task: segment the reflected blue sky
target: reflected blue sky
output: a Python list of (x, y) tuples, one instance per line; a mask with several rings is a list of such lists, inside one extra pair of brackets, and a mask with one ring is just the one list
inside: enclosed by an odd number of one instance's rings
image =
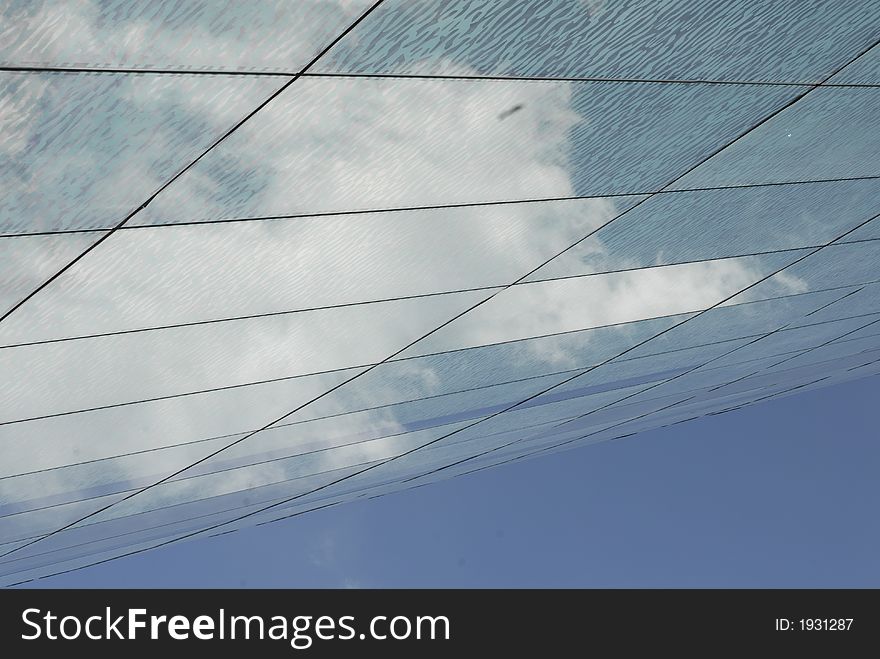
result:
[[(647, 15), (640, 4), (568, 1), (530, 5), (520, 2), (384, 3), (302, 78), (232, 75), (246, 70), (297, 70), (368, 6), (360, 0), (313, 0), (287, 12), (267, 0), (252, 4), (86, 2), (68, 5), (7, 3), (1, 10), (17, 32), (1, 43), (0, 58), (19, 66), (176, 67), (173, 72), (0, 71), (0, 108), (9, 125), (0, 140), (5, 201), (0, 212), (0, 301), (7, 309), (92, 243), (102, 242), (0, 323), (0, 465), (0, 574), (4, 583), (222, 530), (230, 530), (523, 458), (619, 437), (875, 373), (880, 300), (876, 269), (876, 88), (803, 86), (823, 79), (867, 49), (873, 35), (856, 2), (829, 3), (805, 12), (799, 4), (662, 2)], [(638, 80), (510, 80), (484, 74), (552, 75), (604, 71)], [(217, 76), (180, 72), (209, 66)]]
[(35, 583), (42, 587), (606, 587), (880, 587), (880, 533), (873, 519), (879, 500), (875, 475), (880, 463), (875, 399), (880, 392), (877, 376), (627, 438), (490, 470), (382, 498), (330, 508), (279, 523), (170, 547)]

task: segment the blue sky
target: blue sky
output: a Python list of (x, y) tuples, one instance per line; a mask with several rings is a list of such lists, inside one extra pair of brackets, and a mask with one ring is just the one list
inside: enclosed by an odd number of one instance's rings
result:
[[(859, 0), (794, 12), (795, 1), (738, 4), (578, 0), (552, 2), (388, 0), (253, 1), (230, 13), (213, 5), (182, 12), (176, 0), (142, 3), (93, 1), (74, 4), (15, 2), (4, 12), (0, 75), (0, 112), (13, 118), (0, 143), (0, 189), (0, 575), (11, 584), (191, 534), (232, 528), (454, 474), (561, 443), (596, 442), (730, 408), (781, 392), (875, 370), (880, 321), (879, 97), (874, 23)], [(800, 480), (787, 461), (805, 446), (802, 431), (789, 438), (792, 410), (767, 406), (755, 417), (731, 415), (388, 498), (327, 511), (253, 531), (108, 566), (108, 584), (228, 585), (480, 585), (640, 584), (702, 566), (717, 581), (732, 556), (772, 555), (772, 539), (800, 514), (776, 492)], [(816, 447), (808, 513), (828, 508), (826, 525), (866, 519), (873, 510), (827, 498), (829, 457)], [(824, 547), (874, 547), (823, 526)], [(856, 435), (857, 429), (837, 421), (816, 442)], [(843, 488), (861, 482), (841, 466)], [(804, 545), (780, 544), (787, 561)], [(755, 468), (775, 478), (769, 495)]]
[(348, 504), (278, 523), (244, 530), (209, 540), (184, 543), (39, 582), (46, 587), (763, 587), (880, 587), (880, 529), (875, 516), (880, 497), (880, 445), (877, 440), (879, 378), (874, 376), (659, 430), (510, 465), (373, 500)]

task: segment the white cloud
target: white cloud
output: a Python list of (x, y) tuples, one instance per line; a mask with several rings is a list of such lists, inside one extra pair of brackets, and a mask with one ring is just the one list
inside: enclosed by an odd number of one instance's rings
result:
[(202, 0), (184, 4), (144, 0), (126, 3), (124, 11), (118, 6), (102, 7), (95, 1), (81, 0), (74, 2), (28, 2), (9, 9), (0, 26), (0, 53), (12, 62), (36, 65), (111, 67), (273, 70), (289, 72), (299, 70), (337, 33), (349, 24), (370, 5), (370, 0), (298, 0), (292, 3), (281, 0), (250, 0), (245, 4), (236, 1)]
[[(2, 343), (373, 299), (392, 288), (405, 295), (512, 282), (616, 214), (613, 200), (589, 200), (548, 205), (524, 204), (417, 213), (120, 231), (0, 327)], [(488, 81), (302, 79), (156, 199), (136, 221), (188, 219), (480, 201), (573, 195), (568, 133), (582, 118), (572, 110), (569, 83), (503, 83)], [(131, 400), (136, 398), (378, 361), (488, 294), (474, 294), (395, 303), (39, 347), (0, 350), (5, 391), (4, 419)], [(757, 279), (762, 274), (758, 260), (727, 260), (515, 287), (451, 325), (412, 352), (454, 348), (705, 308)], [(205, 396), (1, 428), (0, 435), (20, 448), (19, 469), (38, 468), (74, 461), (79, 446), (93, 458), (205, 437), (209, 426), (235, 432), (257, 427), (328, 387), (328, 380), (314, 380), (297, 389), (272, 389)], [(231, 493), (285, 480), (304, 467), (319, 472), (396, 454), (408, 440), (404, 437), (321, 454), (312, 461), (279, 462), (161, 485), (101, 515), (103, 519), (184, 500)], [(359, 433), (394, 434), (405, 429), (388, 409), (336, 418), (323, 434), (300, 425), (254, 437), (217, 459), (333, 441)], [(35, 19), (46, 27), (36, 39), (51, 59), (69, 51), (71, 33), (83, 59), (104, 57), (107, 35), (96, 31), (91, 10), (59, 19), (57, 4)], [(253, 106), (252, 96), (216, 104), (209, 93), (195, 101), (171, 87), (148, 95), (131, 85), (123, 98), (148, 113), (170, 105), (218, 129)], [(66, 483), (64, 471), (46, 477), (47, 492), (170, 472), (217, 447), (205, 444), (175, 452), (146, 453), (136, 467), (116, 466)], [(127, 57), (151, 44), (157, 63), (176, 51), (181, 36), (172, 29), (150, 42), (153, 27), (137, 22), (124, 28), (115, 44)], [(245, 58), (248, 42), (195, 29), (188, 52)], [(382, 398), (427, 395), (438, 389), (438, 373), (419, 369), (396, 382), (386, 382)], [(312, 42), (301, 31), (278, 41), (287, 58), (301, 58)], [(331, 414), (362, 403), (342, 387), (325, 406)], [(136, 159), (124, 162), (109, 183), (115, 188), (147, 166)], [(12, 156), (21, 152), (27, 121), (17, 122), (3, 149)], [(588, 245), (607, 262), (626, 268), (626, 255), (610, 254), (596, 236)], [(554, 351), (536, 356), (553, 365), (574, 365), (569, 354)], [(17, 267), (30, 268), (27, 282), (44, 275), (39, 257)], [(0, 496), (16, 501), (16, 481), (1, 481)], [(172, 146), (161, 131), (152, 142), (157, 150)], [(466, 64), (445, 62), (445, 71), (467, 73)], [(499, 116), (518, 104), (522, 109), (504, 118)], [(362, 4), (346, 2), (346, 12)]]

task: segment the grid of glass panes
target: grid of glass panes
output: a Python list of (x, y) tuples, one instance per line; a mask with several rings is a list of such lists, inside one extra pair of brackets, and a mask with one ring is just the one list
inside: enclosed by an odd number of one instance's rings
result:
[(7, 3), (0, 8), (0, 187), (0, 573), (4, 584), (18, 583), (182, 540), (229, 531), (554, 451), (621, 437), (880, 371), (880, 158), (880, 47), (874, 49), (880, 6), (852, 0), (806, 7), (795, 0), (722, 4), (674, 0), (650, 6), (634, 1), (417, 0), (221, 3), (221, 2)]

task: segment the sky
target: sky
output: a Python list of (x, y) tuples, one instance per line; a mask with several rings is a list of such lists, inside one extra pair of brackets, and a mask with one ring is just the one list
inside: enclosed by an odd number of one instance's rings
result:
[(876, 512), (880, 499), (880, 443), (878, 437), (880, 377), (874, 376), (757, 404), (725, 414), (508, 465), (372, 500), (349, 503), (280, 522), (213, 538), (174, 545), (31, 584), (43, 587), (291, 587), (295, 588), (478, 587), (880, 587), (880, 532)]
[[(879, 95), (875, 87), (847, 83), (874, 36), (859, 3), (835, 3), (807, 12), (786, 11), (797, 4), (738, 6), (668, 2), (649, 12), (639, 2), (526, 2), (385, 2), (350, 32), (342, 32), (371, 4), (366, 0), (247, 3), (9, 2), (2, 9), (0, 60), (36, 68), (0, 71), (0, 188), (0, 449), (0, 571), (7, 584), (204, 529), (226, 530), (410, 482), (422, 483), (561, 442), (606, 439), (727, 408), (829, 375), (846, 377), (876, 345), (880, 320), (880, 219), (876, 219)], [(343, 556), (338, 538), (315, 531), (322, 544), (296, 566)], [(302, 76), (290, 77), (336, 36), (342, 38)], [(89, 72), (43, 70), (46, 65), (84, 66)], [(870, 64), (857, 81), (873, 80)]]

